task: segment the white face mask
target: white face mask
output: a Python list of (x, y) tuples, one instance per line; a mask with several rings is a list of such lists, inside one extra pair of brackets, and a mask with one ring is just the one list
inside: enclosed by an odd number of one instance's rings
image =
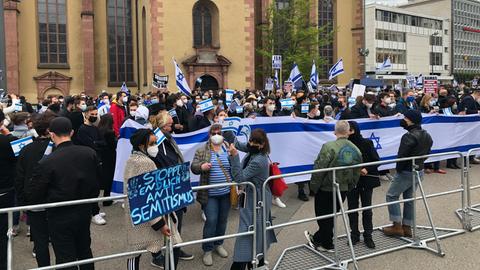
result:
[(184, 105), (187, 104), (188, 104), (188, 99), (184, 98), (186, 99), (181, 99), (181, 100)]
[(122, 99), (123, 104), (124, 103), (127, 103), (128, 101), (128, 97), (126, 96), (125, 95)]
[(135, 117), (136, 111), (130, 111), (130, 115), (133, 117)]
[(394, 102), (387, 105), (391, 108), (392, 108), (392, 109), (396, 107), (396, 103)]
[(225, 118), (224, 116), (219, 116), (218, 119), (219, 123), (223, 123)]
[(383, 101), (387, 104), (390, 104), (392, 101), (390, 97), (387, 98)]
[(253, 101), (252, 104), (254, 107), (257, 107), (257, 101)]
[(152, 157), (156, 157), (158, 153), (159, 149), (158, 151), (158, 146), (156, 145), (152, 146), (149, 146), (147, 149), (147, 154)]
[(267, 110), (271, 112), (275, 111), (275, 106), (276, 105), (272, 104), (267, 106)]
[(315, 114), (316, 117), (319, 117), (321, 113), (320, 112), (318, 109)]
[(211, 141), (214, 145), (220, 145), (222, 144), (224, 140), (223, 136), (216, 134), (212, 136), (211, 137), (210, 139)]
[(262, 103), (258, 104), (258, 108), (260, 108), (260, 109), (264, 107), (264, 105), (265, 104)]
[(177, 99), (176, 104), (178, 107), (182, 107), (184, 105), (182, 100), (178, 100)]
[(109, 99), (104, 99), (103, 102), (105, 105), (109, 105), (110, 103)]
[(87, 107), (87, 105), (85, 104), (84, 104), (80, 105), (81, 112), (82, 110), (83, 112), (86, 111)]

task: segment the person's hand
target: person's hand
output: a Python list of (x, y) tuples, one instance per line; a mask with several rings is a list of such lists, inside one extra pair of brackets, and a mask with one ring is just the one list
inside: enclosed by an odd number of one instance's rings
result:
[(13, 100), (17, 100), (18, 98), (16, 94), (12, 93), (13, 94), (9, 94), (11, 99)]
[(1, 125), (0, 128), (0, 134), (5, 135), (5, 136), (11, 133), (10, 132), (4, 125)]
[(457, 114), (459, 115), (466, 115), (466, 112), (464, 111), (462, 111)]
[(201, 170), (205, 172), (210, 170), (212, 166), (212, 164), (210, 163), (203, 163), (201, 166)]
[(362, 168), (360, 172), (361, 176), (366, 176), (368, 173), (368, 171), (364, 168)]
[(291, 115), (292, 118), (296, 118), (296, 116), (295, 112), (292, 112)]
[(237, 149), (236, 149), (234, 144), (232, 144), (234, 143), (230, 144), (229, 149), (228, 151), (230, 156), (234, 156), (238, 155), (238, 153)]
[(396, 118), (397, 117), (403, 116), (403, 114), (399, 113), (395, 114)]
[(171, 232), (170, 228), (166, 225), (165, 225), (160, 229), (162, 234), (166, 236), (171, 236)]
[(183, 125), (179, 124), (175, 124), (174, 127), (175, 129), (179, 130), (183, 130)]
[(370, 114), (369, 116), (371, 120), (372, 119), (377, 120), (381, 118), (379, 116), (374, 114)]

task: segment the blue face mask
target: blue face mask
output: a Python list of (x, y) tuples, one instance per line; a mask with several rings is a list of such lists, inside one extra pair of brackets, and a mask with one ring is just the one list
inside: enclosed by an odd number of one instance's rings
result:
[(415, 100), (414, 96), (411, 96), (407, 97), (407, 102), (414, 102)]
[(151, 102), (151, 104), (155, 104), (159, 103), (158, 99), (152, 99)]

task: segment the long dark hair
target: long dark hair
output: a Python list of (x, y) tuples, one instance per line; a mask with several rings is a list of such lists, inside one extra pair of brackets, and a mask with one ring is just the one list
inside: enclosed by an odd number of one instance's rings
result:
[(109, 114), (105, 114), (100, 117), (100, 121), (98, 127), (101, 136), (103, 137), (105, 134), (106, 133), (110, 131), (113, 131), (113, 119), (112, 115), (108, 113)]
[(264, 144), (264, 147), (261, 149), (260, 150), (261, 153), (266, 154), (270, 154), (270, 146), (269, 141), (267, 135), (263, 129), (254, 129), (251, 133), (251, 135), (249, 141), (260, 144)]

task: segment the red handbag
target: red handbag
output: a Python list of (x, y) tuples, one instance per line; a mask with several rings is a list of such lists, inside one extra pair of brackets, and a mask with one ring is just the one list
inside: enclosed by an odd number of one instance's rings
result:
[[(284, 191), (288, 189), (288, 187), (284, 179), (282, 178), (276, 178), (278, 179), (271, 180), (269, 184), (270, 184), (271, 191), (274, 197), (280, 197), (283, 195)], [(282, 174), (280, 169), (278, 165), (280, 164), (277, 162), (270, 162), (270, 176), (274, 176)]]

